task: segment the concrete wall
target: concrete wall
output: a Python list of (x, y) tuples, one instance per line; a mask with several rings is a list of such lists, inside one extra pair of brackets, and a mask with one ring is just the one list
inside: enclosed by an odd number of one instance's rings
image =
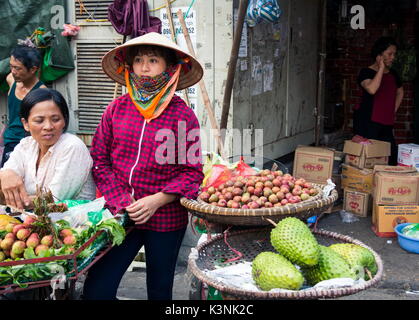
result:
[[(284, 0), (279, 3), (283, 12), (279, 23), (262, 23), (253, 28), (245, 26), (237, 69), (227, 128), (240, 130), (242, 134), (244, 129), (263, 129), (263, 155), (269, 158), (277, 158), (295, 150), (297, 144), (311, 144), (314, 140), (314, 120), (313, 111), (316, 104), (318, 32), (318, 16), (319, 0)], [(238, 0), (212, 1), (197, 1), (191, 9), (194, 14), (195, 32), (193, 40), (197, 57), (204, 67), (204, 82), (218, 123), (220, 124), (222, 105), (234, 32), (234, 13), (237, 13)], [(94, 22), (74, 21), (75, 0), (68, 0), (66, 20), (82, 26), (78, 36), (71, 41), (74, 58), (77, 62), (76, 43), (95, 41), (119, 42), (123, 37), (115, 32), (110, 22)], [(54, 83), (54, 88), (62, 92), (69, 103), (72, 113), (70, 131), (79, 132), (78, 116), (77, 68), (67, 76)], [(203, 129), (203, 148), (206, 152), (215, 150), (215, 141), (211, 134), (211, 124), (200, 93), (200, 89), (197, 84), (190, 98), (196, 102), (196, 113)], [(233, 141), (231, 134), (226, 141), (226, 150), (229, 156), (247, 152), (242, 149), (242, 141)], [(166, 11), (161, 0), (148, 0), (150, 13), (160, 18)], [(186, 12), (191, 0), (178, 0), (172, 4), (174, 13), (179, 8)], [(4, 97), (0, 97), (0, 115), (5, 114), (6, 106)], [(180, 45), (186, 48), (182, 32), (177, 37)]]
[(268, 23), (262, 23), (252, 28), (248, 28), (248, 51), (246, 56), (240, 57), (237, 68), (237, 80), (234, 87), (233, 122), (235, 128), (243, 129), (248, 128), (263, 129), (263, 153), (265, 157), (274, 159), (294, 151), (298, 144), (309, 144), (314, 142), (314, 120), (313, 111), (316, 105), (317, 76), (318, 24), (319, 1), (306, 0), (296, 1), (280, 1), (283, 13), (279, 22), (274, 24)]

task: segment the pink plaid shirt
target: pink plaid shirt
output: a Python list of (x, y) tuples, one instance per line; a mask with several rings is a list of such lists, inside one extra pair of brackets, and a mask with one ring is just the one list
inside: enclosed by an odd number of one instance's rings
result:
[[(99, 190), (106, 199), (108, 208), (115, 214), (120, 212), (131, 203), (131, 195), (137, 199), (160, 192), (173, 194), (191, 199), (196, 198), (203, 179), (201, 147), (199, 135), (187, 134), (199, 132), (199, 123), (194, 113), (185, 103), (182, 99), (175, 95), (166, 109), (158, 118), (147, 123), (134, 105), (129, 95), (125, 94), (112, 102), (105, 110), (92, 142), (91, 153), (93, 160), (93, 176)], [(164, 232), (178, 230), (186, 226), (188, 222), (188, 212), (177, 200), (162, 207), (144, 224), (136, 226), (138, 228)], [(168, 164), (161, 164), (166, 159), (171, 159)], [(182, 156), (190, 152), (194, 157)], [(200, 159), (194, 162), (190, 159)], [(173, 146), (168, 142), (173, 141)]]

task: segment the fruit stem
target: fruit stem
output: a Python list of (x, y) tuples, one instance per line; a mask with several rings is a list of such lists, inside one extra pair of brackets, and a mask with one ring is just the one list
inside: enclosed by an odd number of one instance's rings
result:
[(365, 267), (365, 272), (366, 272), (370, 280), (374, 279), (373, 278), (371, 272), (366, 268)]
[(274, 226), (276, 227), (277, 225), (274, 221), (268, 218), (263, 218)]

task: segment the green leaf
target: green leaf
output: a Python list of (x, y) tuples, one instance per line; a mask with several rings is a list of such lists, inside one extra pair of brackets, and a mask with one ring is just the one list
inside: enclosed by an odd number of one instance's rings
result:
[(103, 230), (107, 231), (111, 238), (112, 243), (113, 247), (115, 245), (119, 245), (124, 241), (126, 233), (124, 228), (114, 219), (108, 219), (104, 221), (103, 221), (97, 225), (98, 230)]
[(26, 248), (23, 255), (25, 259), (34, 259), (38, 257), (36, 255), (33, 248)]
[(54, 223), (57, 225), (58, 225), (60, 230), (64, 229), (71, 228), (70, 223), (68, 221), (64, 220), (59, 220)]

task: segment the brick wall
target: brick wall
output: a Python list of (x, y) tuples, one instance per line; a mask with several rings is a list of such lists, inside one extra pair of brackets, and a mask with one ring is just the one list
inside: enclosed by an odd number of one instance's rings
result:
[[(373, 44), (380, 36), (393, 36), (400, 42), (400, 34), (402, 34), (406, 46), (414, 44), (415, 36), (415, 9), (414, 4), (405, 2), (404, 8), (397, 8), (396, 19), (384, 18), (377, 7), (373, 8), (372, 4), (365, 6), (366, 12), (366, 29), (352, 30), (349, 24), (349, 19), (338, 22), (339, 1), (328, 1), (327, 48), (326, 76), (327, 80), (326, 84), (337, 83), (343, 84), (343, 79), (347, 81), (345, 117), (347, 124), (347, 132), (352, 130), (352, 111), (354, 106), (360, 103), (362, 91), (356, 82), (357, 76), (361, 68), (369, 66), (373, 63), (370, 57), (370, 51)], [(405, 95), (400, 108), (396, 116), (395, 129), (396, 143), (402, 143), (413, 142), (414, 136), (413, 130), (414, 110), (414, 95), (412, 82), (406, 82), (403, 84)], [(332, 103), (342, 101), (342, 91), (326, 90), (326, 102)], [(348, 9), (352, 5), (349, 0)], [(360, 0), (352, 3), (359, 4)], [(394, 28), (395, 24), (399, 27)]]

